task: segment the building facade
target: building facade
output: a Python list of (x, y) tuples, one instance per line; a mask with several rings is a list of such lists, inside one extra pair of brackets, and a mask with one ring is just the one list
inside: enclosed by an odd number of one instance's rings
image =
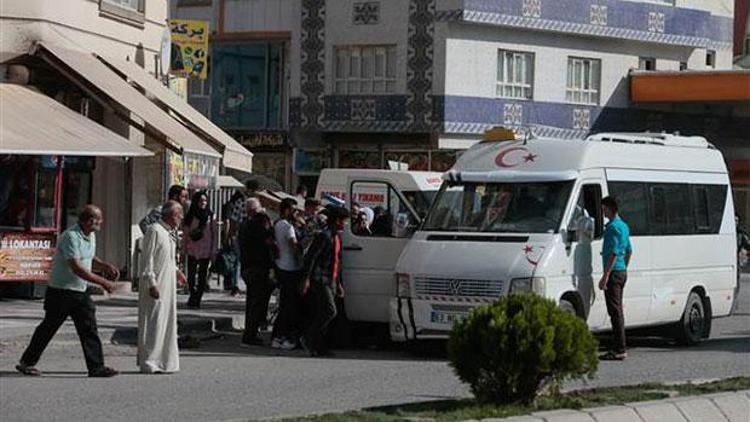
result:
[[(21, 2), (4, 2), (0, 16), (0, 79), (3, 84), (21, 85), (50, 97), (130, 143), (150, 151), (151, 156), (124, 159), (94, 154), (87, 150), (84, 140), (66, 154), (42, 155), (36, 152), (23, 159), (41, 163), (42, 168), (63, 159), (62, 216), (55, 227), (61, 230), (75, 223), (78, 209), (87, 202), (99, 205), (105, 213), (106, 223), (97, 246), (99, 256), (126, 269), (129, 276), (136, 272), (134, 260), (137, 239), (143, 236), (137, 224), (151, 209), (164, 202), (169, 184), (179, 183), (195, 189), (211, 188), (223, 166), (251, 170), (251, 154), (228, 137), (189, 107), (154, 78), (159, 75), (162, 40), (167, 28), (167, 0), (74, 0), (63, 2), (52, 0), (34, 0)], [(4, 150), (0, 144), (0, 158), (18, 160), (22, 153)], [(13, 122), (4, 120), (2, 130), (14, 131)], [(57, 142), (55, 134), (50, 132), (49, 149)], [(33, 232), (35, 223), (26, 221), (25, 228)], [(48, 208), (59, 206), (49, 202)], [(48, 118), (40, 115), (31, 118)], [(20, 226), (9, 230), (24, 229)]]
[(443, 170), (452, 155), (476, 142), (484, 131), (497, 124), (540, 135), (579, 139), (591, 132), (610, 130), (679, 130), (684, 133), (737, 136), (738, 123), (673, 112), (668, 108), (634, 106), (629, 99), (629, 72), (634, 69), (655, 70), (684, 70), (731, 69), (734, 0), (501, 0), (300, 1), (299, 24), (293, 35), (290, 116), (294, 142), (299, 149), (318, 148), (331, 151), (332, 166), (388, 166), (389, 161), (407, 162), (414, 169)]
[(190, 79), (188, 92), (189, 102), (243, 145), (254, 152), (254, 174), (269, 178), (285, 189), (291, 189), (293, 185), (291, 167), (293, 156), (288, 134), (288, 92), (291, 28), (294, 21), (292, 14), (294, 0), (171, 0), (170, 17), (177, 19), (191, 19), (208, 21), (211, 34), (209, 38), (209, 77), (205, 81)]

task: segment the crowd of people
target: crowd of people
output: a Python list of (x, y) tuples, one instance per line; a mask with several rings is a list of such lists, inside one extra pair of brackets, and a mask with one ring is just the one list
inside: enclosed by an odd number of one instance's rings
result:
[[(199, 191), (190, 196), (186, 187), (176, 185), (169, 188), (167, 202), (149, 212), (139, 224), (143, 234), (139, 269), (138, 334), (137, 364), (142, 373), (173, 373), (179, 371), (179, 359), (177, 325), (177, 288), (187, 284), (189, 292), (188, 308), (200, 308), (203, 294), (208, 288), (209, 269), (223, 256), (226, 287), (234, 294), (239, 294), (238, 280), (241, 276), (247, 285), (245, 329), (241, 345), (263, 345), (260, 329), (269, 325), (268, 316), (269, 302), (274, 290), (279, 289), (278, 311), (272, 329), (271, 346), (280, 349), (304, 348), (312, 356), (327, 356), (331, 354), (324, 339), (328, 327), (339, 311), (335, 298), (343, 298), (344, 290), (341, 278), (341, 232), (350, 216), (348, 210), (339, 206), (322, 207), (319, 201), (306, 197), (306, 191), (298, 191), (298, 196), (284, 199), (279, 206), (279, 218), (274, 222), (255, 195), (258, 186), (250, 181), (245, 192), (237, 192), (224, 207), (224, 232), (220, 234), (218, 220), (210, 207), (207, 192)], [(96, 257), (96, 235), (103, 225), (103, 212), (94, 205), (87, 205), (80, 213), (78, 222), (60, 235), (45, 299), (45, 315), (16, 367), (23, 375), (36, 376), (43, 374), (36, 366), (48, 344), (68, 317), (73, 319), (82, 345), (89, 377), (110, 377), (118, 375), (118, 371), (105, 365), (89, 283), (97, 285), (109, 293), (114, 292), (120, 275), (117, 267)], [(184, 256), (187, 276), (180, 269), (180, 256)], [(237, 258), (232, 264), (231, 254)]]

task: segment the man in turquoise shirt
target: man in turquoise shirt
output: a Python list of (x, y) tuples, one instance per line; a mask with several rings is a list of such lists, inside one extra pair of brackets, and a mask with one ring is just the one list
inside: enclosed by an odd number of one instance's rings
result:
[[(111, 377), (117, 375), (117, 371), (104, 365), (102, 346), (98, 335), (95, 314), (95, 307), (90, 295), (86, 293), (89, 282), (97, 284), (110, 293), (116, 289), (115, 281), (119, 276), (119, 271), (112, 265), (100, 260), (95, 256), (96, 242), (95, 233), (101, 229), (103, 219), (101, 210), (93, 205), (86, 205), (79, 215), (79, 222), (61, 234), (58, 239), (56, 251), (44, 303), (45, 317), (36, 330), (16, 369), (25, 375), (41, 375), (41, 371), (35, 367), (47, 345), (68, 316), (72, 318), (82, 344), (89, 377)], [(107, 279), (92, 273), (92, 267), (102, 271)]]
[(618, 216), (618, 204), (612, 197), (607, 197), (602, 200), (602, 207), (604, 215), (609, 219), (609, 223), (605, 227), (602, 251), (603, 267), (603, 274), (598, 287), (605, 292), (605, 300), (613, 331), (614, 344), (610, 351), (600, 358), (607, 360), (624, 360), (627, 356), (626, 350), (625, 327), (623, 309), (623, 293), (627, 277), (627, 269), (632, 253), (629, 226)]

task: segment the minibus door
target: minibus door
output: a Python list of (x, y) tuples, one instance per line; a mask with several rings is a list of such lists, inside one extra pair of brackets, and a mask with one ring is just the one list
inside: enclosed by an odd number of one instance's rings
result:
[(356, 203), (370, 211), (364, 210), (358, 215), (353, 215), (343, 234), (343, 281), (346, 292), (345, 297), (345, 304), (347, 316), (350, 320), (388, 323), (390, 299), (394, 294), (394, 270), (401, 253), (418, 224), (419, 220), (413, 206), (407, 201), (402, 193), (387, 181), (375, 180), (365, 180), (359, 178), (350, 180), (348, 185), (350, 204)]
[[(591, 328), (595, 329), (605, 324), (607, 315), (603, 292), (598, 289), (598, 283), (602, 275), (603, 267), (601, 258), (603, 226), (603, 218), (601, 206), (602, 192), (601, 182), (597, 180), (584, 180), (581, 185), (572, 219), (569, 226), (570, 237), (569, 245), (573, 268), (573, 282), (582, 300), (588, 323)], [(585, 227), (587, 219), (594, 227)]]

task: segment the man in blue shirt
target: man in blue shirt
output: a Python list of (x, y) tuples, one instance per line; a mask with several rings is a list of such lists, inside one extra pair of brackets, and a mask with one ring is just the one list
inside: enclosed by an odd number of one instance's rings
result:
[(598, 287), (604, 291), (607, 310), (610, 317), (614, 338), (614, 344), (610, 351), (600, 358), (606, 360), (624, 360), (627, 356), (626, 350), (625, 327), (623, 309), (623, 292), (627, 279), (627, 269), (632, 253), (629, 226), (618, 216), (618, 204), (612, 197), (607, 197), (602, 200), (602, 207), (604, 215), (609, 219), (609, 223), (605, 226), (602, 252), (603, 266), (603, 274)]
[[(116, 267), (95, 257), (96, 243), (95, 233), (101, 229), (103, 219), (101, 210), (93, 205), (86, 205), (80, 213), (78, 223), (63, 232), (59, 237), (44, 303), (45, 317), (36, 330), (16, 369), (25, 375), (39, 376), (41, 372), (35, 366), (47, 346), (59, 328), (70, 315), (73, 320), (82, 345), (88, 371), (89, 377), (111, 377), (117, 375), (117, 371), (104, 365), (102, 345), (98, 335), (95, 314), (95, 305), (87, 292), (88, 282), (99, 285), (110, 294), (117, 288), (113, 280), (118, 280), (119, 272)], [(104, 278), (92, 273), (92, 267), (101, 271), (108, 278)]]

